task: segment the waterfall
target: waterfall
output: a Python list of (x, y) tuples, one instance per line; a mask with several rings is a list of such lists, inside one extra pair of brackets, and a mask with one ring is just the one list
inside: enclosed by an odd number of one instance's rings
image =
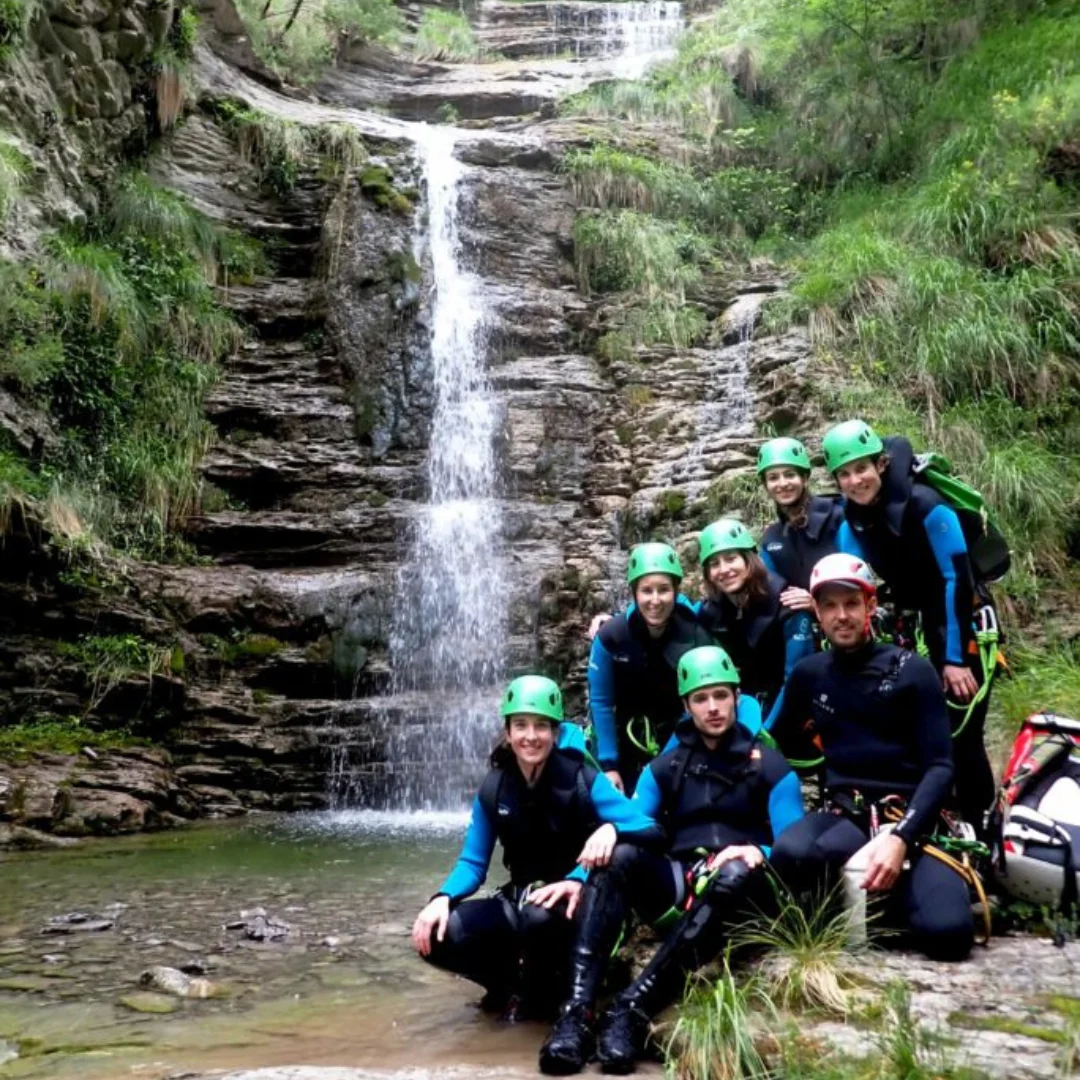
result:
[(575, 5), (552, 4), (549, 9), (554, 53), (562, 52), (568, 42), (576, 59), (595, 57), (606, 61), (609, 74), (617, 78), (630, 80), (642, 77), (649, 66), (673, 54), (674, 41), (684, 28), (682, 4), (673, 0), (612, 0), (612, 2), (591, 2)]
[(430, 265), (431, 368), (435, 402), (427, 464), (428, 500), (420, 508), (398, 579), (391, 642), (392, 696), (408, 695), (412, 706), (388, 718), (390, 775), (386, 799), (390, 805), (408, 809), (449, 807), (458, 803), (491, 747), (497, 690), (503, 675), (508, 616), (501, 550), (502, 531), (494, 443), (499, 416), (485, 372), (485, 292), (478, 278), (463, 267), (458, 217), (466, 168), (453, 156), (459, 131), (419, 124), (414, 130), (427, 193), (427, 214), (417, 238), (417, 259)]

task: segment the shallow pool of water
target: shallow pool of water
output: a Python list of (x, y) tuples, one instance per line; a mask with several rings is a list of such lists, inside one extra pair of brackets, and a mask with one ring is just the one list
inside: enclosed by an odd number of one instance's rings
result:
[[(93, 841), (62, 851), (0, 855), (0, 1062), (17, 1049), (20, 1056), (0, 1065), (0, 1077), (165, 1077), (188, 1070), (298, 1064), (388, 1068), (453, 1064), (531, 1069), (543, 1030), (533, 1025), (505, 1026), (476, 1010), (480, 990), (418, 961), (407, 936), (411, 920), (445, 875), (457, 852), (465, 824), (464, 815), (386, 815), (348, 813), (261, 817), (125, 839)], [(209, 1000), (184, 1000), (167, 1016), (133, 1012), (120, 1001), (138, 990), (139, 974), (152, 965), (179, 967), (197, 961), (227, 996)], [(259, 943), (226, 926), (257, 905), (292, 927), (284, 941)], [(111, 930), (43, 935), (50, 918), (72, 911), (115, 920)]]

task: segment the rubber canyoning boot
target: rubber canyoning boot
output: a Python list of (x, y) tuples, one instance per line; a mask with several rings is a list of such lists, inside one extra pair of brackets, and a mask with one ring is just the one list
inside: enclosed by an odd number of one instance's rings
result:
[(539, 1070), (546, 1075), (571, 1075), (581, 1072), (592, 1057), (594, 1046), (591, 1009), (583, 1005), (570, 1003), (566, 1006), (540, 1050), (539, 1059)]
[(539, 1061), (541, 1072), (550, 1075), (568, 1075), (582, 1071), (592, 1055), (594, 1041), (592, 1029), (593, 1011), (598, 988), (609, 958), (617, 942), (626, 913), (622, 877), (605, 870), (597, 873), (584, 888), (578, 914), (579, 924), (570, 959), (569, 995), (557, 1021), (540, 1051)]
[(650, 1017), (630, 1000), (626, 1000), (620, 994), (603, 1019), (597, 1042), (597, 1057), (603, 1073), (615, 1075), (628, 1075), (635, 1071), (637, 1061), (644, 1051), (650, 1029)]

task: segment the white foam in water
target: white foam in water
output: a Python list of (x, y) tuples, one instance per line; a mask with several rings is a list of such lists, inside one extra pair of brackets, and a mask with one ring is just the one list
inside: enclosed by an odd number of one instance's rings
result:
[(641, 78), (650, 66), (672, 56), (676, 39), (683, 29), (682, 4), (673, 0), (654, 0), (648, 3), (630, 2), (604, 4), (607, 35), (611, 41), (611, 47), (607, 54), (615, 56), (613, 71), (616, 77), (629, 80)]
[(468, 824), (469, 813), (463, 810), (451, 811), (408, 811), (355, 809), (292, 815), (290, 819), (303, 827), (303, 831), (333, 835), (350, 835), (383, 837), (460, 835)]

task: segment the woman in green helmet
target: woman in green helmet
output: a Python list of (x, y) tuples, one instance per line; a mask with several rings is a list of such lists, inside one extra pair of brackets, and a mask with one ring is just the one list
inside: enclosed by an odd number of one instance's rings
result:
[[(433, 964), (479, 983), (487, 992), (485, 1003), (514, 1019), (522, 1010), (541, 1015), (549, 1013), (565, 993), (566, 959), (572, 937), (572, 925), (587, 867), (605, 865), (618, 841), (659, 845), (664, 837), (659, 827), (613, 787), (606, 777), (585, 762), (580, 728), (566, 725), (578, 738), (559, 738), (564, 714), (559, 685), (543, 676), (526, 675), (509, 684), (500, 707), (506, 729), (474, 802), (462, 853), (442, 887), (415, 920), (411, 937), (419, 954)], [(468, 899), (486, 879), (496, 840), (501, 844), (510, 881), (490, 898)]]
[(690, 648), (711, 643), (709, 636), (698, 624), (692, 608), (678, 601), (678, 589), (684, 573), (675, 550), (665, 543), (645, 543), (631, 550), (627, 576), (634, 600), (627, 611), (604, 622), (593, 639), (588, 670), (589, 708), (596, 744), (596, 756), (612, 783), (629, 793), (642, 767), (666, 744), (684, 711), (678, 691), (676, 669), (680, 657)]
[(703, 530), (699, 538), (699, 557), (703, 573), (705, 598), (697, 607), (698, 620), (729, 654), (740, 672), (743, 693), (757, 699), (765, 717), (764, 726), (769, 729), (786, 677), (800, 660), (814, 652), (812, 616), (806, 611), (786, 606), (781, 599), (788, 586), (779, 576), (768, 570), (757, 552), (756, 542), (743, 524), (733, 519), (721, 519)]
[(781, 601), (788, 609), (812, 611), (809, 584), (811, 571), (820, 559), (837, 551), (837, 533), (844, 519), (842, 498), (832, 495), (813, 495), (809, 488), (811, 461), (806, 447), (797, 439), (782, 436), (762, 444), (758, 454), (757, 473), (778, 511), (778, 519), (767, 527), (760, 541), (760, 556), (767, 569), (785, 581), (788, 587), (781, 595)]

